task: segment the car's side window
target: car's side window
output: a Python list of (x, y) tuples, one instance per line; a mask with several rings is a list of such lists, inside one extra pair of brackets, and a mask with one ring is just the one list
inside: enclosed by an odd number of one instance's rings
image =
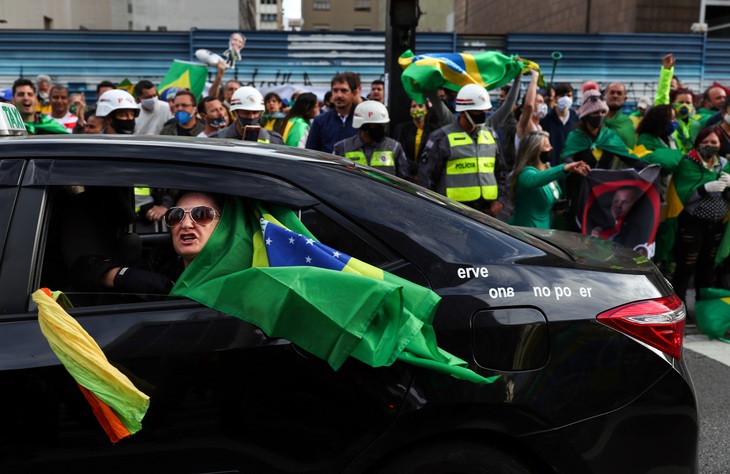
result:
[[(136, 291), (121, 291), (102, 286), (100, 271), (107, 267), (101, 262), (112, 262), (116, 266), (127, 266), (161, 274), (174, 281), (183, 269), (182, 261), (173, 248), (171, 234), (161, 221), (156, 222), (157, 226), (151, 226), (140, 205), (140, 186), (96, 186), (48, 186), (41, 254), (40, 286), (66, 292), (74, 306), (81, 307), (167, 300), (166, 293), (153, 294)], [(308, 206), (302, 209), (292, 208), (312, 234), (325, 245), (376, 266), (384, 266), (391, 260), (377, 247), (338, 221), (337, 216), (315, 206)], [(170, 199), (169, 206), (173, 206), (180, 191), (168, 188), (163, 191)]]

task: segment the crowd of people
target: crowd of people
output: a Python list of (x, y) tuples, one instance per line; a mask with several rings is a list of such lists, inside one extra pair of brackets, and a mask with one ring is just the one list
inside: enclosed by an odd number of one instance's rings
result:
[[(156, 85), (146, 80), (138, 81), (131, 94), (107, 80), (96, 85), (96, 106), (88, 108), (83, 94), (70, 94), (68, 89), (45, 76), (18, 79), (3, 99), (16, 105), (30, 134), (62, 133), (168, 135), (239, 139), (292, 146), (336, 154), (418, 184), (492, 216), (520, 226), (564, 229), (627, 244), (655, 260), (672, 280), (679, 296), (684, 299), (691, 277), (698, 287), (714, 285), (714, 260), (723, 235), (730, 197), (727, 155), (730, 151), (730, 101), (727, 89), (716, 83), (700, 93), (684, 86), (674, 74), (673, 55), (663, 57), (655, 98), (640, 98), (634, 111), (626, 111), (627, 89), (620, 81), (609, 84), (602, 90), (592, 81), (583, 82), (578, 99), (572, 84), (562, 83), (540, 89), (538, 72), (532, 70), (521, 102), (522, 74), (500, 89), (496, 108), (485, 88), (476, 84), (428, 91), (426, 103), (410, 102), (410, 120), (391, 124), (382, 81), (373, 81), (368, 97), (361, 97), (362, 85), (358, 73), (342, 72), (331, 79), (331, 88), (322, 102), (311, 92), (298, 90), (293, 97), (283, 98), (273, 91), (266, 94), (232, 80), (222, 83), (225, 65), (221, 65), (209, 92), (200, 98), (188, 90), (169, 88), (159, 95)], [(638, 208), (642, 192), (630, 187), (612, 188), (604, 220), (587, 228), (585, 198), (586, 178), (596, 171), (635, 170), (639, 175), (648, 167), (660, 168), (656, 182), (664, 213), (655, 251), (652, 242), (625, 242), (632, 207)], [(164, 206), (152, 206), (146, 218), (160, 221), (167, 210)]]

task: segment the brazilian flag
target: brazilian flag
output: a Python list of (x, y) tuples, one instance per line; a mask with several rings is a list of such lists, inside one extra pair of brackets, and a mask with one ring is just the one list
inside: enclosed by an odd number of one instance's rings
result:
[(726, 334), (730, 327), (730, 290), (719, 288), (700, 288), (700, 298), (695, 304), (695, 315), (699, 329), (711, 339), (718, 339), (730, 343), (730, 340), (726, 339)]
[(202, 95), (206, 82), (208, 70), (208, 66), (198, 63), (178, 60), (174, 60), (160, 84), (157, 91), (161, 94), (167, 89), (172, 87), (180, 89), (189, 89), (199, 100)]
[[(467, 84), (478, 84), (488, 90), (493, 90), (512, 80), (520, 74), (531, 69), (540, 70), (536, 63), (514, 56), (507, 56), (498, 52), (490, 51), (471, 54), (467, 53), (428, 53), (415, 56), (412, 51), (408, 50), (400, 56), (398, 63), (404, 69), (401, 78), (404, 87), (409, 97), (419, 103), (425, 103), (424, 91), (432, 91), (442, 87), (457, 91)], [(544, 79), (541, 74), (538, 83), (541, 87), (545, 87)]]
[(270, 337), (287, 339), (328, 362), (336, 371), (349, 356), (375, 367), (390, 366), (396, 359), (477, 383), (490, 383), (498, 377), (485, 378), (468, 369), (466, 362), (439, 348), (431, 325), (440, 297), (430, 290), (365, 263), (320, 243), (289, 208), (230, 198), (225, 204), (220, 221), (206, 245), (180, 276), (171, 294), (190, 298), (204, 305), (239, 318), (260, 328)]

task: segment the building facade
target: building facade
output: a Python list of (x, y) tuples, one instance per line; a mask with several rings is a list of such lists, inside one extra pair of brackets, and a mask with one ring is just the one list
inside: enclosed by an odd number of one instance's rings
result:
[[(388, 0), (302, 0), (302, 17), (303, 23), (301, 29), (305, 31), (385, 31), (386, 27)], [(454, 32), (454, 0), (419, 0), (419, 6), (422, 12), (417, 30), (421, 32)]]
[(77, 30), (175, 31), (187, 31), (193, 28), (204, 29), (281, 30), (283, 24), (281, 0), (160, 0), (24, 0), (19, 2), (13, 1), (0, 1), (0, 29)]
[(513, 32), (538, 33), (672, 33), (689, 34), (692, 23), (698, 21), (703, 0), (562, 0), (558, 2), (547, 2), (543, 0), (521, 0), (517, 2), (506, 2), (502, 0), (456, 0), (455, 9), (455, 29), (459, 34), (482, 35), (501, 35)]

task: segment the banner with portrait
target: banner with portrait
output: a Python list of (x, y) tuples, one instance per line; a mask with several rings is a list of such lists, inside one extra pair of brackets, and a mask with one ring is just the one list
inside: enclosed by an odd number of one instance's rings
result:
[(655, 255), (655, 241), (661, 213), (661, 196), (659, 188), (660, 166), (652, 165), (638, 171), (633, 169), (611, 170), (595, 169), (591, 171), (584, 181), (581, 189), (580, 212), (577, 217), (582, 233), (613, 241), (630, 247), (650, 259)]

